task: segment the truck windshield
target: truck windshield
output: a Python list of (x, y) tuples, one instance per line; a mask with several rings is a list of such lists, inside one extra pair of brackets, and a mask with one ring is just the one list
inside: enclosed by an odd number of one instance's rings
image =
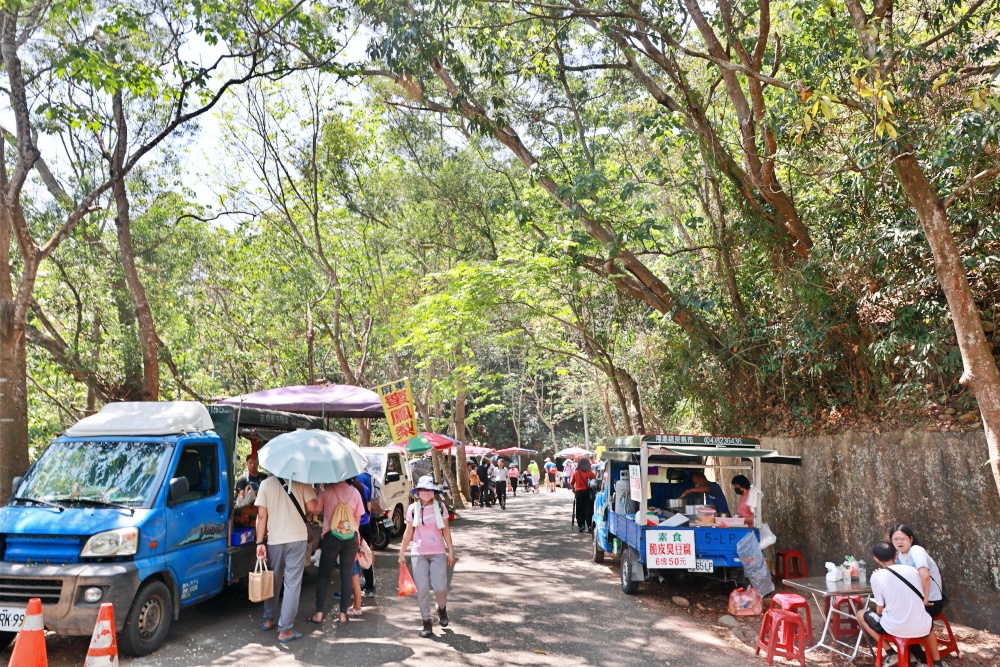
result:
[(93, 506), (95, 501), (105, 504), (111, 503), (131, 507), (149, 506), (157, 492), (155, 486), (160, 471), (169, 459), (172, 446), (164, 442), (76, 441), (52, 443), (22, 482), (14, 500), (32, 500), (69, 505), (77, 503)]

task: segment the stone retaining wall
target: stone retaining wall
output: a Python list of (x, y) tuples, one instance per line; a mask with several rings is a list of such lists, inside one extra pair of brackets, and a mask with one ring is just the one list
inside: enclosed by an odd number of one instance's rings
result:
[(764, 507), (765, 518), (778, 537), (777, 547), (803, 551), (810, 575), (824, 574), (824, 561), (842, 562), (847, 554), (872, 562), (870, 545), (885, 538), (893, 523), (908, 523), (939, 565), (950, 602), (946, 611), (951, 620), (1000, 634), (1000, 499), (989, 468), (985, 438), (981, 430), (962, 434), (898, 431), (879, 435), (859, 432), (803, 438), (762, 438), (762, 444), (783, 454), (803, 456), (803, 466), (763, 465)]

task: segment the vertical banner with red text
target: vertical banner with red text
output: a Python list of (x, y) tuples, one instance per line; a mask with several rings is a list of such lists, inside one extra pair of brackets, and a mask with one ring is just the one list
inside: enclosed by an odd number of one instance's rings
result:
[(412, 393), (408, 378), (391, 382), (375, 388), (381, 399), (394, 444), (405, 446), (408, 440), (417, 435), (414, 405)]

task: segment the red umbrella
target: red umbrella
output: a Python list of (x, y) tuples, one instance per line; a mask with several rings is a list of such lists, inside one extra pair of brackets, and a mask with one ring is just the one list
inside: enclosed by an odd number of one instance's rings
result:
[(535, 450), (523, 448), (515, 447), (511, 447), (504, 449), (497, 450), (493, 453), (500, 454), (523, 454), (525, 455), (535, 454), (539, 453)]
[(435, 450), (446, 450), (452, 447), (458, 443), (458, 441), (446, 436), (438, 434), (426, 432), (421, 432), (420, 435), (423, 435), (431, 444)]

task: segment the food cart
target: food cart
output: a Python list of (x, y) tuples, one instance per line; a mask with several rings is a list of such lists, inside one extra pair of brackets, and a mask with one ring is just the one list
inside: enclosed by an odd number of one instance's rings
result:
[[(651, 571), (661, 575), (666, 571), (679, 571), (711, 576), (724, 580), (737, 580), (744, 576), (736, 545), (751, 531), (758, 537), (762, 521), (760, 500), (753, 508), (755, 526), (742, 525), (738, 518), (716, 517), (707, 513), (706, 504), (685, 500), (679, 508), (681, 494), (694, 486), (690, 479), (691, 472), (701, 470), (724, 489), (731, 489), (730, 480), (737, 474), (744, 474), (757, 488), (761, 488), (761, 463), (801, 465), (801, 457), (780, 456), (776, 451), (762, 449), (756, 438), (706, 435), (639, 435), (619, 438), (609, 438), (600, 458), (606, 463), (595, 502), (593, 560), (602, 563), (605, 553), (617, 554), (621, 560), (621, 584), (625, 594), (635, 594), (640, 583), (648, 579)], [(737, 500), (730, 491), (727, 500), (734, 514)], [(684, 512), (702, 506), (700, 520), (696, 512)]]

